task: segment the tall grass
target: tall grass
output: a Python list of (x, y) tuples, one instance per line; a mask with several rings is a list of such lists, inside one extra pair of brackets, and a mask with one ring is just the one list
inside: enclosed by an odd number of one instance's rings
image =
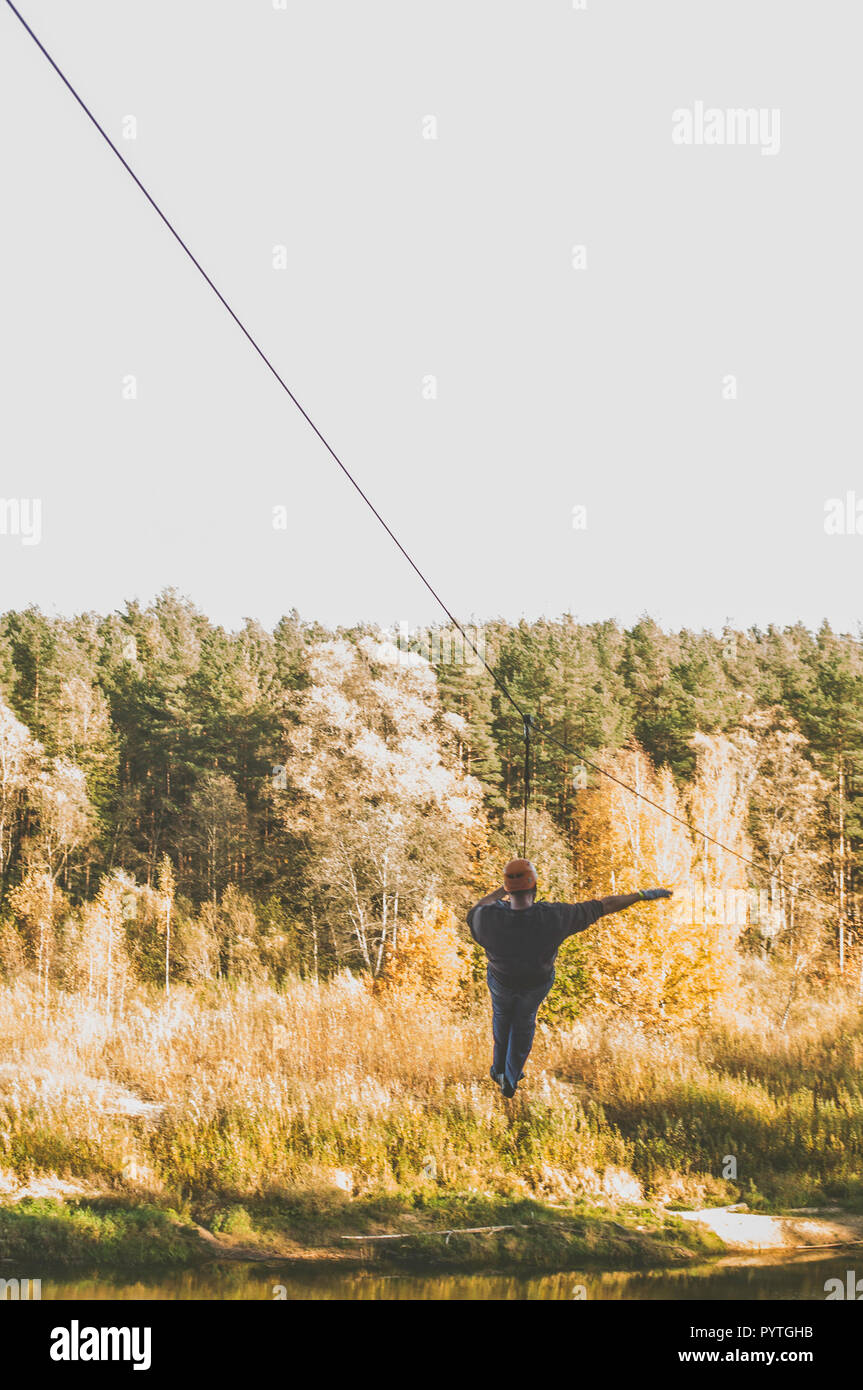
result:
[[(356, 1195), (441, 1191), (565, 1198), (580, 1194), (708, 1200), (744, 1198), (795, 1205), (863, 1195), (863, 1029), (859, 1009), (842, 1005), (785, 1037), (762, 1024), (719, 1023), (708, 1033), (662, 1040), (588, 1020), (559, 1029), (540, 1026), (525, 1088), (507, 1105), (488, 1079), (490, 1024), (486, 1008), (467, 1004), (462, 1012), (395, 992), (378, 999), (345, 974), (320, 985), (295, 980), (283, 991), (254, 985), (175, 988), (171, 997), (141, 988), (126, 994), (121, 1012), (111, 1019), (74, 995), (56, 994), (46, 1007), (26, 982), (0, 987), (0, 1162), (6, 1186), (47, 1172), (113, 1189), (132, 1184), (139, 1190), (198, 1199), (214, 1194), (249, 1195), (337, 1184)], [(736, 1163), (737, 1180), (726, 1177), (729, 1157)]]

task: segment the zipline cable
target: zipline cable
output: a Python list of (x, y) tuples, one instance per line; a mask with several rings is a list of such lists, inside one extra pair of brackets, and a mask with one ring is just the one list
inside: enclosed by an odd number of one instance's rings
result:
[[(732, 849), (591, 761), (578, 750), (563, 742), (534, 721), (529, 713), (523, 710), (436, 591), (296, 396), (181, 236), (173, 224), (139, 178), (58, 64), (11, 0), (5, 0), (8, 6), (157, 214), (259, 356), (428, 591), (484, 667), (502, 694), (522, 719), (525, 743), (523, 848), (525, 858), (527, 847), (527, 815), (529, 796), (529, 759), (531, 730), (582, 761), (587, 766), (682, 825), (693, 835), (698, 836), (772, 879), (776, 872)], [(805, 887), (796, 887), (792, 892), (804, 894), (823, 906), (830, 907)]]
[[(615, 783), (686, 828), (691, 834), (696, 835), (772, 879), (776, 877), (776, 871), (768, 866), (760, 864), (728, 846), (682, 817), (671, 811), (645, 794), (632, 787), (617, 776), (589, 760), (578, 750), (572, 748), (549, 732), (534, 724), (533, 727), (545, 738), (568, 753), (580, 758), (582, 762), (609, 780)], [(801, 894), (807, 896), (820, 905), (832, 911), (832, 906), (802, 885), (796, 885), (788, 889), (793, 894)]]
[(522, 857), (527, 858), (527, 834), (528, 810), (530, 791), (530, 736), (532, 724), (532, 718), (530, 714), (524, 714), (524, 721), (525, 760), (524, 765), (524, 807), (523, 846)]
[(218, 288), (169, 219), (141, 181), (77, 91), (11, 0), (5, 1), (110, 148), (249, 342), (383, 528), (436, 602), (463, 637), (501, 691), (524, 720), (525, 715), (495, 672), (482, 656), (463, 628), (409, 554), (365, 492), (297, 398), (258, 343)]

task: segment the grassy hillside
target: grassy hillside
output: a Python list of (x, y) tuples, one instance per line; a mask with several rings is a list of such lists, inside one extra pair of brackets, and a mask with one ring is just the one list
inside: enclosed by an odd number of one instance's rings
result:
[(5, 1043), (0, 1078), (0, 1246), (13, 1254), (21, 1241), (57, 1260), (184, 1260), (206, 1254), (196, 1224), (224, 1245), (290, 1255), (322, 1249), (382, 1254), (345, 1241), (345, 1236), (396, 1231), (412, 1233), (398, 1257), (440, 1258), (444, 1242), (428, 1232), (510, 1224), (516, 1230), (463, 1237), (445, 1247), (447, 1260), (508, 1258), (550, 1264), (595, 1257), (640, 1263), (680, 1258), (700, 1240), (668, 1218), (662, 1209), (743, 1201), (762, 1210), (863, 1200), (863, 1022), (854, 1001), (806, 1008), (790, 1034), (756, 1023), (717, 1022), (712, 1030), (663, 1038), (605, 1028), (595, 1019), (551, 1029), (540, 1024), (526, 1084), (513, 1102), (504, 1102), (488, 1078), (488, 1019), (484, 1003), (447, 1008), (395, 990), (382, 1000), (347, 973), (320, 985), (294, 980), (281, 992), (265, 986), (178, 988), (169, 997), (140, 987), (130, 989), (110, 1017), (79, 997), (58, 993), (45, 1005), (26, 982), (0, 989), (0, 1031)]

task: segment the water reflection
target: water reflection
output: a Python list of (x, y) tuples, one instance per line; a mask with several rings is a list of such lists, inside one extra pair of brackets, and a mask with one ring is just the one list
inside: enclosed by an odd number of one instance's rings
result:
[(841, 1278), (861, 1260), (860, 1249), (824, 1258), (758, 1260), (743, 1264), (717, 1263), (673, 1271), (571, 1271), (547, 1275), (511, 1274), (496, 1272), (445, 1274), (411, 1273), (391, 1274), (325, 1269), (308, 1270), (257, 1264), (214, 1264), (167, 1274), (161, 1271), (150, 1276), (137, 1271), (70, 1275), (69, 1270), (42, 1278), (42, 1299), (107, 1300), (273, 1300), (275, 1286), (284, 1286), (286, 1300), (572, 1300), (583, 1286), (588, 1299), (615, 1300), (758, 1300), (763, 1299), (824, 1300), (826, 1279)]

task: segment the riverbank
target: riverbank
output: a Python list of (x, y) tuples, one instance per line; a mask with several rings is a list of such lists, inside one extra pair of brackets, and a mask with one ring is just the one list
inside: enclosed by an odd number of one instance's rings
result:
[(552, 1207), (533, 1201), (493, 1200), (466, 1195), (408, 1204), (394, 1198), (340, 1203), (312, 1197), (269, 1197), (181, 1211), (168, 1206), (111, 1198), (26, 1197), (0, 1204), (0, 1258), (6, 1264), (111, 1267), (177, 1267), (215, 1259), (304, 1265), (337, 1264), (353, 1267), (497, 1268), (566, 1269), (589, 1263), (636, 1269), (679, 1265), (719, 1253), (725, 1247), (713, 1233), (685, 1222), (679, 1216), (638, 1207), (610, 1210)]
[(338, 1204), (276, 1196), (193, 1211), (126, 1199), (41, 1196), (0, 1203), (0, 1275), (7, 1267), (182, 1268), (217, 1260), (304, 1267), (452, 1270), (564, 1270), (586, 1267), (643, 1270), (682, 1267), (733, 1253), (785, 1254), (824, 1251), (863, 1243), (863, 1215), (838, 1209), (773, 1216), (721, 1208), (679, 1213), (629, 1205), (608, 1209), (554, 1206), (531, 1201), (505, 1202), (466, 1196), (408, 1205), (393, 1199)]

